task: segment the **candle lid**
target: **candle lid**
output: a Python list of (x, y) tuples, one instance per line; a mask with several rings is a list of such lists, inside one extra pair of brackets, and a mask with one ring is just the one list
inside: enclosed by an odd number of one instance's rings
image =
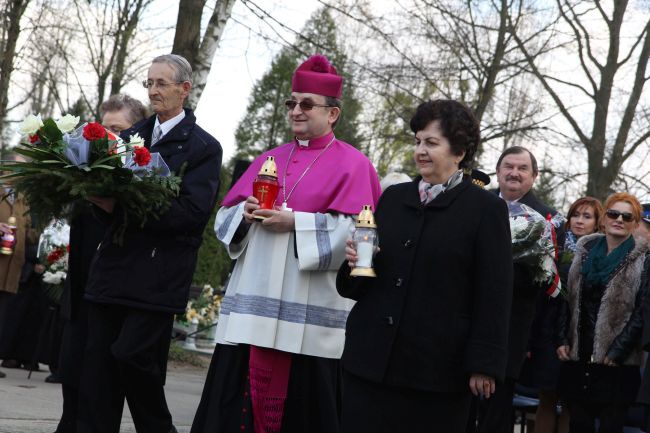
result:
[(275, 160), (273, 156), (268, 156), (262, 166), (258, 174), (259, 175), (263, 175), (275, 177), (277, 178), (277, 166)]
[(358, 228), (377, 228), (375, 221), (373, 213), (371, 209), (371, 205), (364, 205), (363, 208), (357, 217), (355, 226)]
[(14, 216), (10, 216), (8, 219), (8, 225), (12, 226), (16, 224), (16, 218)]

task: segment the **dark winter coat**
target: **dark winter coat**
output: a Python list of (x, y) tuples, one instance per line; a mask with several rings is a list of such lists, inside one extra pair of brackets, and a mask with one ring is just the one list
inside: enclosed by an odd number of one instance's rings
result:
[(68, 274), (66, 278), (64, 289), (61, 299), (61, 315), (67, 320), (75, 320), (82, 301), (92, 260), (100, 243), (104, 237), (108, 227), (105, 222), (107, 215), (101, 210), (89, 203), (81, 204), (70, 223), (70, 250), (68, 258)]
[[(593, 350), (591, 359), (581, 361), (589, 361), (601, 364), (606, 356), (621, 365), (641, 365), (641, 354), (639, 344), (642, 327), (641, 313), (644, 290), (641, 291), (644, 272), (648, 250), (647, 241), (637, 238), (634, 249), (628, 253), (610, 277), (604, 288), (603, 295), (599, 304), (585, 302), (587, 288), (581, 273), (583, 265), (589, 253), (597, 241), (605, 235), (597, 233), (583, 237), (578, 241), (574, 258), (569, 274), (567, 290), (567, 303), (568, 309), (564, 308), (559, 320), (560, 335), (565, 337), (557, 344), (570, 346), (570, 359), (578, 362), (581, 344), (591, 344), (580, 340), (580, 327), (581, 317), (595, 318), (590, 327), (593, 331)], [(586, 310), (598, 304), (598, 311)]]
[[(529, 339), (533, 322), (536, 315), (536, 307), (540, 294), (547, 288), (533, 282), (533, 278), (529, 271), (524, 265), (514, 264), (513, 269), (513, 282), (512, 305), (510, 313), (508, 352), (508, 360), (506, 376), (514, 379), (518, 379), (523, 364), (529, 347)], [(539, 201), (532, 191), (528, 191), (518, 202), (527, 205), (545, 217), (549, 215), (556, 215), (556, 211)], [(558, 238), (563, 237), (563, 233), (559, 233)], [(498, 189), (494, 193), (499, 194)]]
[[(634, 249), (626, 255), (605, 285), (588, 285), (583, 281), (581, 271), (586, 258), (601, 234), (591, 234), (583, 237), (578, 241), (574, 258), (569, 274), (566, 299), (558, 321), (560, 332), (559, 345), (569, 345), (571, 361), (562, 362), (558, 391), (566, 401), (585, 401), (609, 404), (629, 404), (635, 400), (640, 382), (639, 365), (641, 361), (639, 346), (642, 325), (641, 306), (645, 297), (641, 282), (648, 263), (647, 256), (648, 246), (645, 241), (637, 239)], [(606, 356), (617, 363), (616, 367), (607, 366), (602, 363)]]
[(345, 347), (342, 359), (344, 368), (350, 373), (374, 382), (414, 389), (441, 392), (467, 391), (470, 373), (480, 373), (500, 379), (504, 377), (507, 355), (507, 330), (511, 299), (512, 265), (510, 234), (507, 209), (504, 202), (465, 178), (461, 184), (441, 194), (426, 206), (421, 205), (418, 189), (418, 180), (389, 187), (381, 197), (376, 214), (380, 251), (373, 262), (378, 278), (349, 277), (350, 268), (344, 263), (337, 276), (337, 288), (341, 295), (358, 301), (348, 316)]
[[(123, 305), (138, 308), (176, 313), (184, 312), (197, 259), (197, 254), (202, 238), (202, 233), (214, 207), (218, 189), (222, 152), (221, 146), (215, 139), (196, 124), (196, 119), (191, 110), (186, 109), (186, 115), (183, 120), (164, 136), (151, 150), (161, 154), (171, 171), (178, 173), (185, 165), (180, 194), (172, 202), (171, 207), (157, 219), (150, 219), (142, 229), (135, 224), (129, 224), (122, 246), (115, 243), (114, 236), (117, 225), (111, 227), (102, 241), (92, 264), (85, 298), (92, 302)], [(155, 120), (154, 116), (140, 122), (121, 134), (126, 139), (136, 133), (145, 139), (145, 145), (149, 147)], [(114, 213), (119, 216), (119, 209)]]
[[(641, 341), (640, 343), (643, 350), (650, 353), (650, 253), (646, 258), (645, 274), (642, 283), (644, 288), (643, 293), (644, 297), (642, 301), (641, 312), (641, 324), (642, 328)], [(650, 405), (650, 355), (647, 359), (644, 371), (649, 373), (644, 373), (640, 390), (639, 389), (638, 401), (647, 405)]]

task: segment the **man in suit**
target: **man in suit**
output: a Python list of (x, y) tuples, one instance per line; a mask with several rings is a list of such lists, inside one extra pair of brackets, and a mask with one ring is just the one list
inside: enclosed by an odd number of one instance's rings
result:
[[(513, 293), (509, 327), (508, 360), (506, 370), (506, 378), (502, 386), (497, 386), (495, 394), (491, 398), (480, 403), (479, 414), (479, 432), (484, 433), (510, 433), (512, 429), (512, 401), (515, 383), (518, 378), (526, 356), (531, 328), (535, 314), (538, 297), (543, 288), (533, 282), (532, 277), (526, 268), (522, 265), (515, 264), (513, 270)], [(532, 208), (544, 216), (553, 215), (557, 212), (538, 200), (531, 189), (538, 175), (538, 166), (535, 156), (524, 147), (514, 146), (505, 150), (498, 159), (496, 170), (499, 188), (495, 192), (505, 201), (516, 201)]]
[(152, 152), (159, 152), (172, 172), (184, 171), (179, 195), (173, 199), (168, 210), (142, 227), (136, 222), (130, 222), (120, 244), (114, 242), (115, 232), (125, 215), (113, 197), (95, 197), (91, 201), (112, 217), (115, 222), (110, 226), (97, 251), (90, 270), (85, 295), (88, 305), (88, 338), (80, 387), (78, 433), (119, 433), (124, 400), (127, 400), (137, 431), (152, 433), (176, 432), (166, 403), (164, 388), (167, 356), (174, 314), (184, 312), (204, 228), (212, 212), (218, 190), (222, 151), (219, 142), (197, 125), (194, 114), (183, 106), (192, 86), (192, 71), (188, 62), (181, 56), (171, 54), (154, 58), (145, 83), (155, 115), (122, 132), (124, 140), (138, 132)]

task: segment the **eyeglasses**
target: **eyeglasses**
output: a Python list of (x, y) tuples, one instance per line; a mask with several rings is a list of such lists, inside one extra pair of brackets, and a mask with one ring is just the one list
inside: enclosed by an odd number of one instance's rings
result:
[(143, 87), (148, 89), (154, 87), (154, 86), (163, 89), (167, 87), (175, 84), (179, 84), (183, 83), (182, 81), (170, 82), (157, 81), (149, 80), (143, 80), (142, 83)]
[(303, 112), (312, 110), (315, 107), (327, 107), (331, 108), (334, 106), (329, 105), (315, 104), (309, 100), (304, 100), (300, 102), (293, 100), (287, 100), (284, 104), (286, 108), (290, 111), (294, 110), (297, 104)]
[(607, 217), (613, 220), (616, 220), (621, 216), (624, 222), (632, 222), (633, 220), (633, 216), (631, 213), (627, 212), (621, 212), (617, 210), (613, 209), (608, 209), (606, 212)]

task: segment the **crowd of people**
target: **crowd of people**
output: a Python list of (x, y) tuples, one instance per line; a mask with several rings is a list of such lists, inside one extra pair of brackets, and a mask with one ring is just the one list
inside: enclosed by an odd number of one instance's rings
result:
[[(636, 402), (646, 406), (650, 421), (650, 377), (642, 375), (644, 352), (650, 349), (650, 208), (628, 192), (613, 193), (602, 203), (594, 197), (581, 197), (568, 208), (565, 224), (553, 230), (554, 256), (563, 293), (554, 298), (526, 264), (513, 260), (509, 204), (516, 202), (550, 220), (558, 213), (534, 195), (533, 187), (540, 170), (533, 152), (519, 145), (505, 149), (496, 163), (497, 190), (486, 190), (487, 176), (472, 169), (481, 139), (479, 125), (470, 109), (458, 101), (439, 99), (420, 103), (409, 123), (414, 136), (413, 158), (419, 175), (413, 180), (397, 176), (381, 183), (370, 160), (352, 145), (337, 138), (334, 131), (342, 112), (343, 79), (324, 55), (311, 56), (293, 74), (289, 99), (284, 103), (295, 140), (262, 153), (237, 180), (220, 204), (213, 229), (235, 263), (227, 284), (217, 328), (217, 341), (191, 433), (321, 433), (439, 432), (444, 433), (511, 433), (514, 395), (519, 385), (535, 388), (539, 396), (535, 432), (622, 433), (628, 408)], [(203, 232), (213, 210), (219, 186), (222, 153), (219, 142), (198, 126), (193, 112), (183, 106), (192, 86), (192, 68), (183, 57), (171, 54), (154, 58), (145, 81), (153, 114), (129, 95), (114, 95), (102, 105), (103, 126), (125, 138), (138, 133), (152, 152), (158, 152), (173, 172), (183, 171), (181, 191), (164, 214), (141, 227), (129, 225), (120, 244), (114, 235), (125, 216), (116, 197), (88, 197), (70, 222), (69, 272), (57, 311), (61, 317), (57, 356), (50, 356), (63, 396), (62, 414), (56, 433), (119, 433), (125, 399), (139, 433), (176, 433), (165, 397), (164, 386), (173, 317), (185, 308)], [(20, 351), (7, 307), (11, 302), (31, 312), (43, 268), (33, 252), (39, 236), (28, 216), (28, 206), (7, 183), (0, 207), (0, 220), (17, 217), (18, 241), (13, 255), (0, 255), (0, 355), (6, 368), (33, 366), (41, 360), (34, 349)], [(358, 246), (351, 238), (356, 216), (367, 204), (373, 209), (379, 243), (372, 263), (377, 277), (350, 276), (359, 260)], [(254, 180), (270, 156), (276, 163), (279, 192), (273, 209), (262, 208), (252, 189)]]

